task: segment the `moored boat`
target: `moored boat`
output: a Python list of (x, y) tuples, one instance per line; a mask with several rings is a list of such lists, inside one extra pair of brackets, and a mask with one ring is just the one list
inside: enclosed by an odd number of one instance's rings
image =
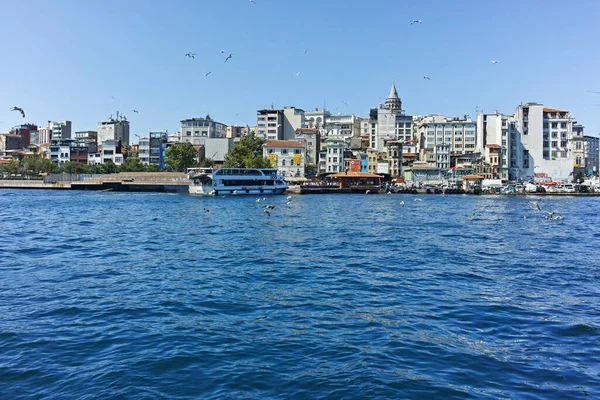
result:
[(215, 170), (208, 168), (193, 168), (188, 171), (188, 175), (191, 181), (189, 188), (189, 193), (195, 195), (252, 195), (283, 194), (289, 187), (282, 176), (278, 175), (276, 169), (246, 168), (219, 168)]

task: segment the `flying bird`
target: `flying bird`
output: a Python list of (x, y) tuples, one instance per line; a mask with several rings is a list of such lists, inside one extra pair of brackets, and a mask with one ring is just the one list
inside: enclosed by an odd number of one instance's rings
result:
[(411, 25), (412, 25), (416, 23), (421, 24), (422, 22), (421, 20), (417, 19), (415, 21), (414, 19), (411, 23)]
[(250, 0), (251, 3), (256, 4), (255, 0)]
[(300, 74), (300, 72), (298, 72), (293, 76), (299, 76)]
[(587, 91), (587, 92), (596, 94), (600, 94), (600, 92), (596, 91)]
[(495, 65), (496, 64), (498, 64), (502, 62), (498, 60), (492, 60), (491, 63)]
[(196, 53), (191, 53), (189, 52), (185, 54), (186, 57), (194, 59), (196, 55)]
[(306, 49), (304, 53), (305, 54), (307, 54), (308, 50)]
[(430, 80), (430, 77), (428, 76), (424, 76), (423, 79), (428, 80)]
[(225, 62), (226, 62), (230, 59), (232, 58), (232, 54), (230, 54), (226, 57)]
[(266, 209), (263, 210), (263, 211), (266, 215), (270, 217), (270, 212)]
[(139, 113), (138, 110), (134, 110), (136, 109), (132, 110), (134, 113)]
[(205, 73), (204, 75), (205, 77), (211, 74), (210, 70), (209, 72)]
[(472, 221), (475, 216), (475, 213), (473, 213), (473, 214), (469, 216), (470, 215), (465, 215), (465, 217), (471, 221)]
[(14, 106), (9, 110), (14, 111), (19, 111), (21, 114), (24, 119), (25, 117), (25, 113), (23, 109), (19, 107)]
[(220, 50), (220, 53), (223, 54), (225, 53), (225, 50)]

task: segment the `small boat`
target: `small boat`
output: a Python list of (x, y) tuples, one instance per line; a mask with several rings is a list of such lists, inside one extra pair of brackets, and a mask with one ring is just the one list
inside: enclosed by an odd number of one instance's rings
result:
[(191, 181), (189, 188), (189, 193), (193, 195), (253, 195), (282, 194), (287, 190), (289, 186), (282, 176), (277, 174), (277, 169), (245, 168), (219, 168), (213, 171), (211, 168), (191, 168), (188, 172), (188, 176)]

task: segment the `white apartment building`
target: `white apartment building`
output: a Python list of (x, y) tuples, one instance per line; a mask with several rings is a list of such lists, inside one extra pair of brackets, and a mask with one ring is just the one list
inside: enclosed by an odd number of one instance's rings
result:
[(516, 179), (530, 179), (536, 175), (543, 174), (555, 180), (567, 180), (572, 176), (574, 161), (572, 155), (572, 129), (573, 121), (568, 111), (544, 107), (542, 104), (532, 103), (518, 106), (515, 116), (517, 131), (521, 133), (517, 137), (516, 152), (510, 155), (515, 159), (517, 167), (513, 170), (518, 174)]
[(306, 128), (311, 128), (320, 129), (324, 128), (327, 118), (331, 116), (330, 112), (324, 109), (317, 108), (313, 111), (305, 111), (305, 124)]
[[(496, 158), (496, 152), (485, 151), (489, 146), (494, 145), (500, 146), (499, 152), (498, 169), (498, 173), (501, 179), (508, 180), (513, 180), (518, 179), (516, 171), (518, 167), (516, 159), (517, 146), (519, 134), (516, 127), (516, 120), (514, 116), (502, 114), (497, 112), (493, 114), (484, 114), (482, 110), (477, 116), (477, 149), (485, 158), (485, 162), (489, 164), (495, 164), (488, 156), (493, 153)], [(510, 174), (511, 168), (513, 172)]]
[(302, 140), (268, 140), (263, 147), (263, 156), (269, 159), (273, 168), (277, 168), (279, 174), (288, 178), (303, 178), (305, 174), (306, 156), (306, 143)]
[(130, 125), (128, 121), (117, 113), (117, 118), (113, 120), (112, 116), (106, 121), (100, 122), (97, 127), (98, 137), (98, 143), (102, 143), (109, 140), (121, 141), (122, 145), (129, 145), (130, 135)]
[(414, 118), (416, 136), (421, 149), (435, 149), (438, 144), (445, 144), (450, 146), (450, 152), (455, 155), (464, 154), (471, 154), (477, 152), (481, 152), (481, 146), (477, 139), (477, 132), (476, 123), (466, 116), (461, 119), (457, 117), (452, 118), (441, 115), (427, 115)]
[(296, 129), (305, 128), (305, 114), (304, 110), (293, 107), (286, 107), (283, 109), (265, 109), (257, 111), (257, 136), (269, 140), (294, 140)]
[(104, 164), (109, 161), (112, 161), (116, 166), (120, 165), (124, 162), (124, 158), (121, 152), (121, 147), (118, 140), (107, 140), (103, 141), (99, 147), (99, 152), (90, 154), (88, 156), (88, 164), (94, 165), (99, 164)]
[(342, 138), (328, 138), (325, 149), (321, 151), (319, 163), (319, 173), (335, 173), (344, 171), (344, 152), (348, 146), (346, 141)]
[(207, 139), (222, 139), (226, 138), (227, 127), (226, 125), (213, 120), (208, 114), (205, 118), (192, 118), (179, 121), (181, 124), (180, 130), (176, 138), (176, 142), (181, 143), (190, 143), (193, 145), (205, 145)]
[(150, 163), (150, 139), (144, 137), (139, 139), (139, 157), (140, 163), (147, 165), (151, 164)]
[(62, 121), (58, 122), (48, 121), (47, 129), (43, 133), (43, 138), (41, 132), (40, 137), (41, 144), (49, 143), (53, 140), (63, 140), (72, 138), (72, 125), (71, 121)]

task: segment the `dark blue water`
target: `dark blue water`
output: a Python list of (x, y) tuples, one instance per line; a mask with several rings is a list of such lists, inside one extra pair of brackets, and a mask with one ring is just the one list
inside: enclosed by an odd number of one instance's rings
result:
[[(289, 208), (284, 196), (268, 198), (276, 207), (268, 217), (254, 198), (195, 198), (184, 195), (2, 190), (0, 198), (0, 398), (59, 398), (64, 399), (147, 398), (202, 399), (210, 398), (444, 398), (600, 398), (600, 198), (543, 198), (541, 208), (561, 212), (565, 220), (546, 220), (527, 203), (531, 198), (446, 196), (430, 195), (417, 202), (414, 195), (329, 195), (295, 196)], [(473, 222), (464, 216), (476, 212)]]

